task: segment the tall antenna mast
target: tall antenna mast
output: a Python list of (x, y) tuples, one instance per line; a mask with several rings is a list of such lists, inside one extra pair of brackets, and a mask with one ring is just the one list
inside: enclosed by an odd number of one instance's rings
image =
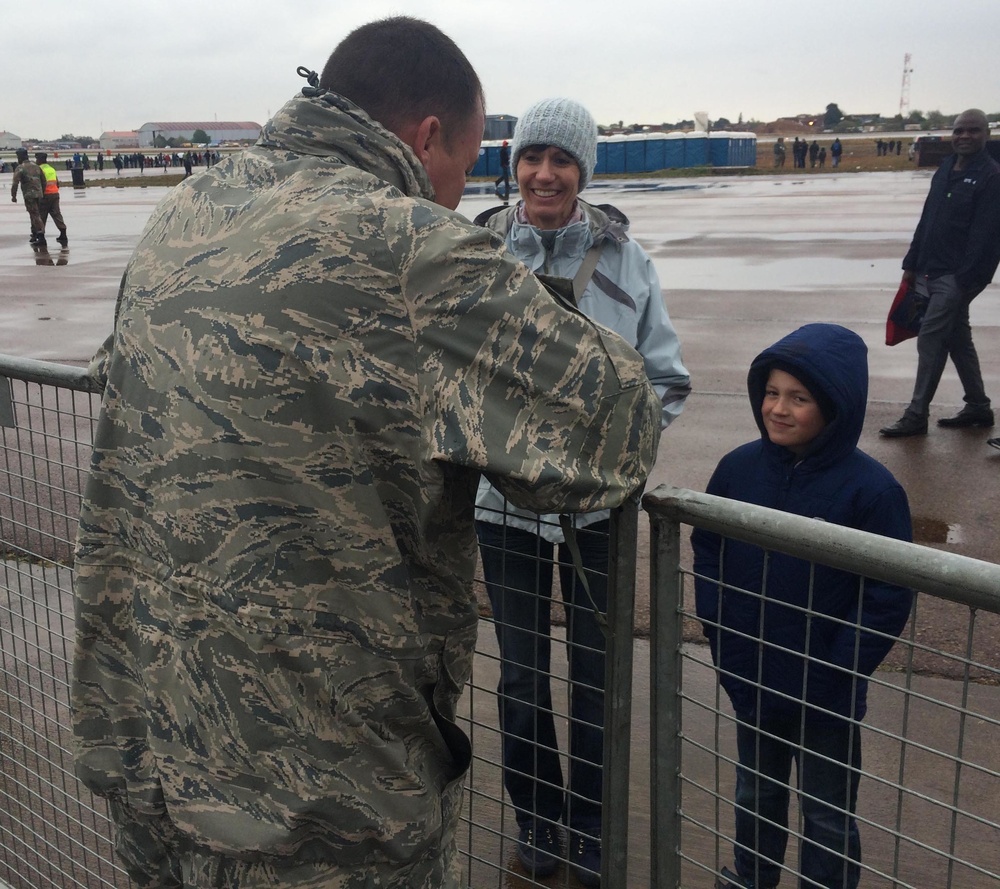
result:
[(910, 76), (913, 70), (910, 66), (911, 58), (911, 53), (906, 53), (904, 57), (901, 91), (899, 110), (900, 116), (905, 119), (909, 114)]

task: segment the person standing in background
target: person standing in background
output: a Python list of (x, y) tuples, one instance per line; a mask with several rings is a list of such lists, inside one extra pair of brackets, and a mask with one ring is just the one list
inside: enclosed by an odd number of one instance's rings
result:
[(35, 158), (42, 175), (44, 184), (43, 193), (40, 203), (40, 213), (43, 234), (50, 215), (60, 234), (56, 240), (64, 246), (68, 244), (67, 228), (61, 213), (60, 204), (59, 183), (55, 169), (47, 163), (47, 152), (36, 152)]
[[(502, 200), (505, 205), (509, 202), (510, 192), (510, 176), (511, 172), (510, 155), (510, 148), (507, 140), (503, 140), (499, 153), (499, 161), (501, 170), (500, 174), (495, 181), (495, 190), (496, 196)], [(501, 181), (503, 184), (503, 190), (501, 194), (500, 187)]]
[(19, 147), (15, 152), (18, 163), (13, 175), (11, 189), (11, 201), (17, 204), (17, 193), (20, 188), (25, 209), (29, 216), (31, 232), (28, 243), (45, 246), (44, 227), (40, 212), (40, 204), (44, 189), (43, 177), (38, 165), (29, 161), (28, 150)]
[(986, 394), (977, 352), (973, 342), (969, 314), (971, 302), (992, 280), (1000, 261), (1000, 165), (990, 157), (985, 147), (990, 134), (986, 115), (980, 109), (968, 109), (955, 119), (952, 135), (954, 153), (943, 160), (934, 175), (911, 245), (902, 263), (903, 277), (928, 304), (917, 338), (918, 363), (912, 399), (900, 420), (879, 430), (884, 438), (899, 438), (927, 434), (930, 406), (949, 357), (953, 362), (964, 391), (965, 406), (955, 416), (938, 419), (939, 428), (992, 427), (995, 421), (990, 399)]

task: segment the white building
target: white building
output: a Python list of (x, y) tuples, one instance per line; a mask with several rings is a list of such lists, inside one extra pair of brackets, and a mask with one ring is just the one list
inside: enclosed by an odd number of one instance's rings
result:
[(0, 150), (9, 150), (23, 147), (22, 138), (13, 133), (5, 131), (0, 131)]
[(195, 131), (202, 130), (207, 134), (211, 144), (232, 141), (256, 141), (260, 134), (261, 125), (255, 122), (207, 121), (209, 122), (147, 122), (138, 129), (139, 145), (144, 148), (152, 147), (156, 138), (173, 139), (183, 142), (192, 142)]
[(99, 139), (99, 143), (101, 150), (108, 150), (115, 151), (136, 149), (140, 146), (139, 139), (139, 135), (137, 131), (133, 130), (131, 131), (106, 131), (102, 133)]

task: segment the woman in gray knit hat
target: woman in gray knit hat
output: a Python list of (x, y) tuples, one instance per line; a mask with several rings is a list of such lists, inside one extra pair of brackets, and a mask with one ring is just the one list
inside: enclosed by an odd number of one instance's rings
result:
[[(563, 856), (563, 824), (567, 828), (568, 862), (583, 886), (600, 886), (605, 641), (594, 611), (606, 612), (609, 541), (609, 512), (576, 515), (573, 522), (590, 592), (575, 575), (558, 516), (533, 514), (513, 507), (484, 479), (480, 485), (476, 514), (483, 568), (501, 654), (501, 676), (498, 700), (503, 738), (504, 783), (514, 805), (519, 831), (517, 855), (528, 872), (541, 878), (554, 872)], [(578, 197), (592, 177), (597, 158), (597, 124), (584, 106), (567, 98), (551, 98), (533, 104), (518, 120), (511, 144), (512, 167), (521, 198), (516, 206), (494, 208), (475, 220), (503, 236), (509, 249), (535, 272), (571, 279), (579, 309), (632, 343), (644, 358), (647, 374), (662, 398), (664, 427), (677, 417), (690, 390), (689, 376), (681, 361), (679, 342), (665, 308), (657, 274), (647, 254), (628, 234), (628, 219), (611, 205), (593, 206)], [(571, 711), (568, 785), (564, 782), (552, 711), (550, 682), (550, 608), (554, 564), (558, 564), (562, 596), (566, 609)]]

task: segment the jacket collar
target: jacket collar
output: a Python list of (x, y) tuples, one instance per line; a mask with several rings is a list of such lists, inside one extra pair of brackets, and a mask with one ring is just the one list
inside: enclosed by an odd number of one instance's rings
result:
[(408, 196), (434, 200), (434, 191), (428, 175), (410, 148), (395, 135), (367, 115), (362, 109), (345, 98), (329, 91), (311, 91), (312, 95), (301, 94), (285, 104), (263, 128), (256, 145), (269, 149), (287, 151), (293, 154), (336, 159), (376, 176), (394, 186)]

